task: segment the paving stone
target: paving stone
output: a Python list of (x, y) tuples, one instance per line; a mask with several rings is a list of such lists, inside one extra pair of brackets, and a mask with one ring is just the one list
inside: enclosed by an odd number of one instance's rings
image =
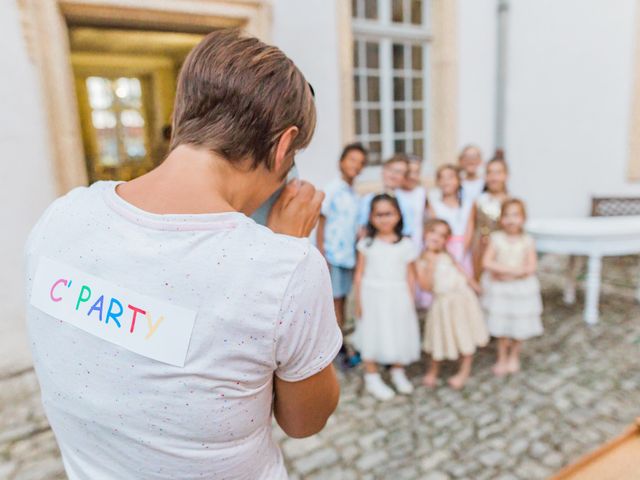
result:
[(367, 471), (381, 464), (386, 461), (388, 457), (388, 453), (384, 450), (379, 450), (366, 453), (362, 456), (356, 460), (355, 464), (358, 469), (362, 471)]
[(440, 450), (432, 453), (425, 458), (421, 463), (421, 467), (424, 472), (428, 471), (433, 469), (441, 463), (446, 460), (450, 458), (450, 453), (444, 450)]
[(479, 461), (487, 467), (497, 467), (506, 460), (506, 456), (503, 452), (494, 450), (483, 453), (479, 457)]
[(451, 477), (447, 474), (443, 472), (437, 471), (432, 471), (425, 475), (426, 476), (420, 477), (424, 480), (449, 480)]
[(543, 464), (551, 468), (556, 469), (562, 466), (564, 459), (561, 453), (557, 452), (551, 452), (546, 454), (542, 460)]
[(333, 466), (338, 461), (339, 457), (337, 451), (333, 448), (323, 448), (323, 449), (315, 451), (295, 461), (296, 471), (303, 475), (303, 476), (319, 468)]
[(282, 447), (284, 454), (291, 458), (297, 458), (306, 454), (308, 454), (324, 446), (325, 444), (317, 434), (303, 439), (298, 439), (288, 438), (282, 442)]

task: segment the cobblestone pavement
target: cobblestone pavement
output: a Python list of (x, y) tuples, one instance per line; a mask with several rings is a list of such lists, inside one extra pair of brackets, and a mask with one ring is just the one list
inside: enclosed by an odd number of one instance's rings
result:
[[(543, 337), (526, 343), (523, 355), (523, 372), (508, 379), (496, 379), (489, 372), (495, 353), (493, 344), (478, 354), (472, 379), (461, 393), (442, 386), (431, 392), (418, 384), (425, 367), (420, 363), (411, 367), (410, 373), (417, 388), (414, 395), (379, 403), (362, 391), (361, 371), (341, 373), (342, 395), (338, 409), (320, 434), (301, 440), (288, 439), (277, 428), (274, 434), (282, 446), (292, 479), (326, 480), (373, 479), (470, 479), (529, 480), (542, 479), (619, 433), (640, 414), (640, 307), (632, 300), (640, 270), (638, 257), (605, 260), (604, 269), (605, 294), (601, 300), (602, 317), (599, 325), (589, 328), (582, 322), (580, 296), (576, 307), (563, 306), (558, 285), (563, 258), (547, 257), (542, 260), (546, 332)], [(0, 375), (0, 478), (15, 480), (39, 479), (54, 480), (65, 478), (54, 438), (43, 415), (33, 371), (27, 370)], [(453, 365), (444, 369), (445, 378), (453, 372)]]

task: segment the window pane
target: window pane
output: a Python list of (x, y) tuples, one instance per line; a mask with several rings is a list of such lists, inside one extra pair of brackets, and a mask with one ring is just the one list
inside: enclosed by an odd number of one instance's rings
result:
[(115, 114), (111, 111), (97, 110), (92, 111), (92, 120), (93, 126), (97, 129), (115, 129), (117, 122)]
[(423, 110), (421, 109), (414, 109), (413, 112), (413, 131), (416, 132), (421, 132), (423, 129)]
[(354, 114), (355, 126), (355, 130), (356, 134), (361, 134), (363, 133), (362, 129), (361, 114), (361, 110), (359, 109), (355, 109)]
[(360, 42), (354, 40), (353, 45), (353, 63), (354, 67), (358, 67), (362, 65), (362, 60), (360, 57), (360, 51), (359, 46)]
[(422, 24), (422, 0), (411, 0), (411, 23), (418, 25)]
[(404, 21), (403, 8), (403, 0), (392, 0), (392, 21), (396, 23), (401, 23)]
[(144, 120), (142, 116), (138, 110), (127, 109), (122, 112), (120, 116), (121, 117), (121, 121), (124, 127), (139, 128), (144, 127)]
[(393, 81), (394, 97), (394, 101), (401, 101), (405, 100), (405, 86), (404, 77), (394, 77)]
[(397, 153), (402, 153), (406, 152), (405, 141), (403, 140), (396, 140), (394, 143), (394, 152)]
[(421, 71), (423, 67), (422, 56), (422, 47), (418, 45), (414, 45), (413, 47), (412, 45), (412, 66), (413, 70), (416, 70)]
[(381, 153), (382, 149), (382, 145), (380, 141), (371, 141), (373, 142), (369, 142), (369, 149), (370, 153), (378, 154), (379, 155)]
[(356, 75), (353, 80), (354, 88), (354, 101), (360, 101), (361, 99), (360, 84), (360, 77)]
[(401, 44), (393, 44), (393, 69), (404, 69), (404, 46)]
[(366, 68), (379, 68), (379, 48), (378, 43), (370, 42), (366, 42)]
[(413, 78), (412, 81), (412, 99), (415, 101), (422, 101), (423, 99), (423, 82), (422, 78)]
[(112, 105), (113, 99), (110, 82), (108, 79), (99, 77), (88, 77), (86, 80), (90, 104), (93, 109), (101, 109), (108, 108)]
[(352, 17), (357, 18), (358, 16), (358, 0), (352, 0)]
[(421, 139), (417, 139), (413, 141), (413, 153), (419, 157), (423, 157), (424, 153), (424, 147), (423, 140)]
[(382, 158), (381, 160), (382, 145), (380, 141), (373, 141), (368, 143), (369, 157), (369, 164), (377, 164), (381, 163)]
[(367, 100), (371, 102), (375, 102), (380, 101), (380, 77), (370, 76), (367, 79)]
[(405, 117), (405, 109), (394, 109), (394, 132), (405, 132), (406, 128)]
[(377, 0), (365, 0), (365, 10), (364, 14), (365, 18), (370, 19), (376, 19), (378, 18), (377, 11)]
[(368, 112), (368, 133), (373, 134), (377, 134), (381, 133), (381, 114), (380, 110), (375, 109)]
[(128, 157), (132, 159), (139, 160), (144, 158), (146, 154), (146, 149), (144, 143), (144, 139), (138, 136), (131, 136), (133, 137), (126, 136), (124, 139), (124, 145), (125, 151)]
[(121, 101), (123, 103), (129, 106), (139, 107), (141, 104), (141, 88), (139, 80), (136, 78), (130, 78), (120, 77), (115, 82), (115, 94)]

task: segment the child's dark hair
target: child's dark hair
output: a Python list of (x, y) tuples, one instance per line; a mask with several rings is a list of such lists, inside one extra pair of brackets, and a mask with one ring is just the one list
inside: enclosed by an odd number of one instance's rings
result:
[(375, 205), (382, 201), (389, 201), (396, 210), (399, 216), (399, 219), (397, 223), (394, 227), (394, 232), (397, 236), (397, 240), (396, 243), (402, 239), (403, 221), (401, 210), (397, 199), (393, 196), (386, 193), (382, 193), (374, 196), (371, 201), (370, 208), (369, 220), (366, 227), (366, 236), (369, 240), (369, 245), (370, 245), (378, 232), (377, 230), (371, 221), (371, 217), (373, 214)]
[(368, 157), (368, 152), (361, 142), (351, 143), (346, 145), (343, 149), (340, 156), (339, 161), (342, 162), (348, 154), (352, 151), (358, 151), (362, 153), (365, 159), (365, 164), (367, 163)]

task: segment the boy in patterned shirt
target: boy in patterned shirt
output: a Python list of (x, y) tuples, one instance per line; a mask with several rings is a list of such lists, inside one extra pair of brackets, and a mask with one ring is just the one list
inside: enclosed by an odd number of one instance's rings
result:
[[(344, 324), (346, 299), (351, 289), (356, 257), (355, 245), (358, 227), (357, 215), (358, 217), (359, 198), (353, 187), (354, 181), (367, 163), (367, 150), (359, 143), (353, 143), (345, 146), (339, 160), (340, 176), (328, 184), (325, 189), (325, 198), (322, 205), (321, 214), (317, 230), (317, 247), (324, 255), (329, 266), (333, 291), (334, 303), (337, 320), (342, 329)], [(347, 354), (347, 361), (354, 355)]]

